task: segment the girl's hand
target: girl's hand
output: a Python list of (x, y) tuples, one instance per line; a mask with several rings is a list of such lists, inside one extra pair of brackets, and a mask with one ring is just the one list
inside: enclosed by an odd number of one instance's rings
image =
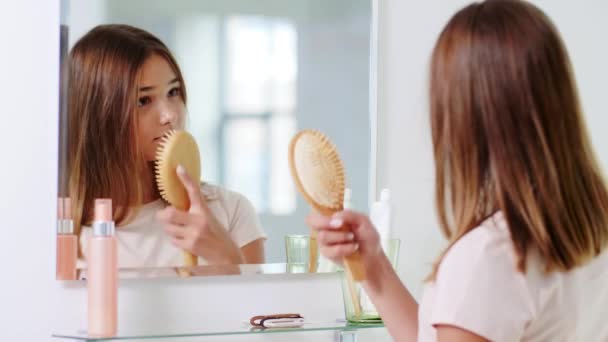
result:
[[(342, 264), (342, 259), (358, 250), (364, 265), (373, 265), (379, 256), (383, 255), (379, 235), (367, 216), (350, 210), (346, 210), (335, 214), (331, 217), (323, 216), (315, 213), (308, 216), (306, 222), (313, 230), (317, 231), (317, 241), (319, 245), (321, 254), (338, 264)], [(348, 230), (341, 230), (343, 226), (348, 227)]]
[(157, 219), (165, 225), (165, 232), (172, 237), (173, 244), (180, 249), (188, 251), (194, 255), (202, 257), (210, 264), (239, 264), (244, 263), (244, 258), (239, 248), (232, 240), (226, 229), (219, 223), (210, 210), (200, 191), (198, 184), (193, 182), (182, 167), (178, 165), (177, 174), (188, 193), (190, 201), (190, 208), (187, 212), (179, 210), (171, 206), (157, 212)]

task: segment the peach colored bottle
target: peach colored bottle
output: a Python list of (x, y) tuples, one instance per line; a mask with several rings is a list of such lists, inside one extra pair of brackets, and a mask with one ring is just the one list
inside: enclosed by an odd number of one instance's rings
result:
[(88, 335), (95, 337), (111, 337), (117, 335), (117, 297), (118, 285), (117, 254), (117, 245), (114, 233), (114, 223), (112, 219), (112, 204), (111, 199), (95, 199), (93, 234), (88, 240), (87, 253), (87, 260), (88, 268), (87, 272), (88, 296)]
[(77, 237), (74, 233), (73, 221), (71, 215), (71, 203), (69, 198), (58, 198), (58, 218), (57, 225), (56, 248), (56, 279), (61, 280), (76, 280), (77, 276), (76, 268), (78, 245), (78, 241)]

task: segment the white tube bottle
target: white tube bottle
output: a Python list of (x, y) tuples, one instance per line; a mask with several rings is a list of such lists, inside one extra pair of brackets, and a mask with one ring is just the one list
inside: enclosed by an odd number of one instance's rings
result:
[(373, 204), (370, 213), (370, 219), (372, 223), (376, 228), (380, 236), (381, 244), (385, 254), (389, 254), (389, 247), (392, 231), (391, 233), (392, 216), (390, 200), (390, 193), (389, 189), (382, 189), (380, 196), (380, 200)]

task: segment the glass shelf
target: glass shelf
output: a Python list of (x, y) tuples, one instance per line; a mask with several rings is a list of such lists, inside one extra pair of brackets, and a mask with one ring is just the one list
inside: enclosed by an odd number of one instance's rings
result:
[[(188, 277), (209, 276), (244, 275), (271, 274), (305, 274), (334, 273), (338, 271), (320, 271), (310, 272), (308, 264), (302, 263), (270, 263), (266, 264), (244, 264), (222, 265), (202, 265), (191, 267), (161, 267), (139, 268), (118, 268), (118, 275), (119, 279), (165, 278), (183, 278), (186, 272)], [(79, 268), (77, 271), (77, 279), (82, 280), (87, 278), (87, 268)]]
[(80, 341), (108, 341), (121, 340), (146, 339), (193, 337), (256, 334), (283, 333), (291, 333), (315, 331), (341, 331), (345, 332), (363, 329), (383, 328), (385, 326), (381, 323), (361, 324), (355, 324), (343, 321), (338, 321), (334, 322), (306, 322), (302, 328), (260, 328), (254, 327), (244, 322), (239, 325), (231, 327), (216, 328), (206, 329), (202, 328), (198, 331), (178, 332), (171, 332), (170, 329), (143, 332), (131, 331), (127, 329), (119, 329), (117, 336), (109, 338), (103, 338), (89, 337), (85, 331), (78, 331), (75, 333), (54, 333), (52, 336), (56, 338), (68, 339)]

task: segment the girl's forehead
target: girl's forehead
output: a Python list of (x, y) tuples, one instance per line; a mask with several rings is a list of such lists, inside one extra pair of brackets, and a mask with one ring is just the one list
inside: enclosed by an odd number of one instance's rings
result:
[(147, 85), (148, 83), (152, 84), (167, 83), (172, 81), (176, 78), (176, 74), (170, 64), (166, 59), (161, 56), (154, 54), (146, 59), (140, 69), (138, 75), (138, 80), (140, 84)]

